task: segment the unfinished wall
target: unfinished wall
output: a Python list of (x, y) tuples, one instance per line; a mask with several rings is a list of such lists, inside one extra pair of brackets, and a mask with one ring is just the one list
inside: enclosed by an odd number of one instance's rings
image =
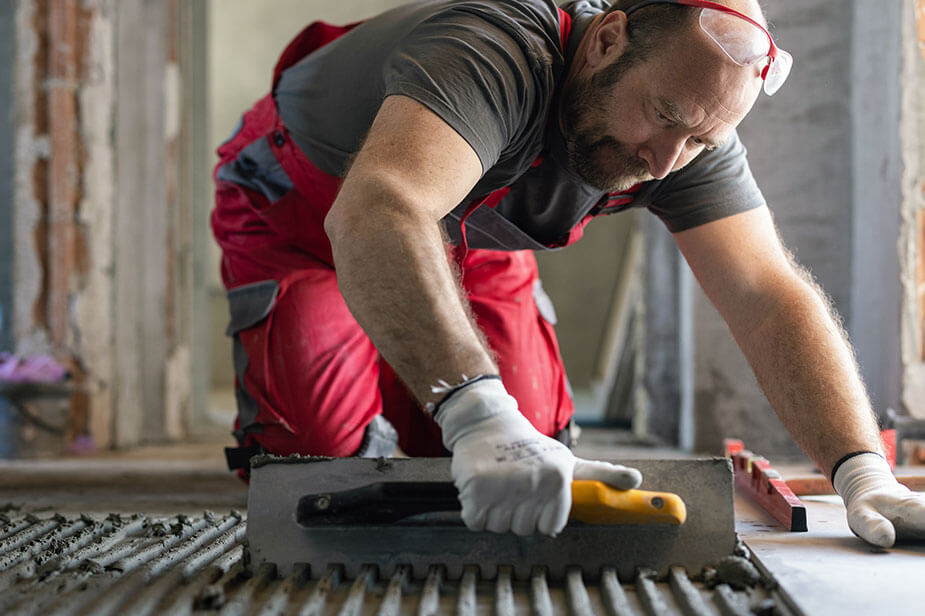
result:
[(50, 353), (68, 364), (76, 390), (71, 399), (67, 442), (80, 450), (182, 437), (187, 433), (190, 410), (190, 254), (193, 241), (183, 214), (191, 206), (180, 198), (181, 136), (178, 1), (110, 0), (19, 0), (15, 7), (15, 196), (13, 203), (14, 340), (20, 354)]
[[(900, 265), (898, 253), (901, 157), (899, 133), (901, 3), (835, 2), (828, 0), (785, 0), (765, 6), (777, 41), (796, 58), (790, 81), (772, 98), (762, 96), (740, 130), (755, 175), (769, 203), (784, 240), (832, 298), (858, 348), (859, 358), (876, 410), (900, 404), (899, 345)], [(771, 410), (740, 351), (708, 300), (698, 291), (695, 303), (696, 337), (696, 378), (697, 449), (718, 452), (722, 437), (739, 436), (754, 450), (780, 458), (799, 455), (798, 450)]]
[(903, 23), (903, 68), (902, 79), (905, 86), (902, 101), (902, 144), (906, 164), (903, 177), (902, 231), (900, 249), (903, 264), (902, 277), (904, 300), (902, 304), (902, 351), (903, 371), (902, 375), (903, 405), (909, 413), (920, 418), (925, 418), (925, 0), (904, 0), (903, 7), (906, 18)]
[[(86, 142), (81, 134), (81, 97), (107, 81), (106, 60), (102, 58), (102, 69), (89, 78), (88, 69), (99, 67), (83, 60), (91, 46), (99, 20), (107, 20), (101, 2), (88, 2), (79, 6), (77, 1), (55, 3), (20, 0), (15, 7), (15, 187), (13, 204), (14, 322), (15, 350), (21, 354), (50, 353), (68, 365), (78, 392), (72, 397), (67, 439), (73, 443), (89, 434), (91, 408), (107, 395), (105, 382), (94, 378), (97, 356), (83, 357), (84, 345), (106, 340), (107, 301), (95, 308), (92, 319), (78, 309), (83, 292), (95, 286), (94, 268), (88, 260), (99, 242), (109, 243), (104, 229), (85, 224), (94, 217), (97, 201), (83, 203), (84, 171), (106, 164), (94, 141), (98, 130), (107, 131), (110, 123), (105, 119), (102, 128), (89, 121)], [(102, 261), (100, 267), (106, 269), (110, 264)]]
[[(15, 4), (14, 0), (1, 0), (0, 5), (0, 351), (9, 351), (13, 345), (12, 325), (13, 295), (13, 157), (15, 138), (13, 119), (13, 85)], [(14, 433), (13, 410), (5, 400), (0, 399), (0, 457), (7, 457), (15, 453), (15, 444), (10, 436)]]
[(15, 6), (13, 0), (3, 0), (0, 4), (0, 350), (9, 350), (12, 345), (12, 265), (13, 243), (12, 223), (13, 203), (13, 152), (14, 140), (13, 107), (13, 86)]

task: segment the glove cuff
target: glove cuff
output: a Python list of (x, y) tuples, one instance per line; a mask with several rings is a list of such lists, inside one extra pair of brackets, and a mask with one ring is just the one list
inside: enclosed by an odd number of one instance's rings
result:
[(425, 411), (435, 419), (444, 405), (455, 393), (480, 381), (491, 379), (501, 381), (500, 375), (490, 374), (485, 374), (470, 378), (463, 375), (462, 380), (459, 384), (451, 385), (442, 380), (438, 381), (437, 385), (431, 387), (433, 393), (444, 393), (443, 397), (437, 403), (428, 403), (425, 407)]
[(836, 491), (847, 503), (856, 491), (872, 481), (883, 481), (896, 482), (895, 478), (885, 458), (876, 452), (856, 452), (850, 456), (842, 459), (833, 470), (832, 482)]
[(452, 451), (454, 443), (473, 426), (486, 419), (511, 412), (519, 416), (516, 400), (507, 392), (500, 378), (486, 378), (482, 379), (474, 379), (455, 389), (440, 403), (438, 411), (433, 417), (440, 427), (442, 432), (444, 445)]
[(865, 454), (881, 455), (876, 452), (868, 450), (862, 450), (846, 454), (846, 455), (841, 458), (833, 465), (830, 476), (830, 480), (834, 486), (835, 482), (835, 477), (839, 469), (844, 463), (853, 458)]

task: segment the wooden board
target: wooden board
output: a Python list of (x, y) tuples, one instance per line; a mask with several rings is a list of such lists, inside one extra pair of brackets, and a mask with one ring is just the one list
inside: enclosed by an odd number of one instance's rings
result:
[[(795, 467), (782, 466), (777, 468), (784, 478), (788, 487), (798, 496), (836, 494), (828, 478), (808, 467), (803, 466)], [(925, 491), (925, 466), (900, 466), (893, 470), (898, 481), (914, 491)]]

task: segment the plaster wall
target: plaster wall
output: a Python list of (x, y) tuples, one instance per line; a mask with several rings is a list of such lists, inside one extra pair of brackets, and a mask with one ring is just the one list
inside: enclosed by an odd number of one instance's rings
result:
[[(904, 0), (903, 9), (907, 19), (903, 20), (903, 49), (902, 142), (905, 165), (902, 184), (903, 195), (902, 218), (902, 230), (899, 249), (903, 264), (902, 281), (904, 296), (901, 319), (903, 372), (902, 377), (903, 408), (917, 418), (925, 418), (925, 183), (923, 179), (923, 164), (925, 160), (925, 57), (925, 0)], [(914, 15), (915, 20), (908, 17)]]
[(81, 278), (73, 306), (79, 352), (87, 374), (85, 385), (88, 396), (88, 430), (96, 443), (104, 445), (110, 443), (113, 412), (112, 370), (113, 344), (111, 326), (114, 316), (112, 274), (114, 264), (112, 215), (115, 163), (110, 141), (113, 129), (114, 93), (113, 0), (94, 0), (85, 4), (91, 7), (88, 39), (93, 43), (88, 46), (86, 60), (89, 76), (78, 96), (85, 159), (83, 165), (83, 190), (78, 210), (78, 220), (87, 237), (86, 271)]
[(12, 307), (12, 260), (13, 238), (12, 230), (13, 170), (13, 146), (14, 142), (13, 103), (14, 16), (15, 4), (13, 0), (3, 0), (0, 4), (0, 350), (10, 350), (12, 343), (11, 327)]
[(36, 73), (36, 58), (40, 46), (39, 35), (34, 26), (37, 9), (35, 3), (25, 0), (16, 1), (15, 20), (14, 110), (15, 137), (14, 156), (14, 191), (12, 225), (13, 235), (13, 285), (16, 293), (12, 311), (13, 335), (16, 351), (23, 354), (43, 353), (49, 351), (48, 332), (38, 325), (34, 317), (35, 307), (40, 301), (43, 275), (40, 257), (34, 240), (41, 217), (41, 203), (35, 194), (33, 171), (36, 164), (48, 157), (49, 144), (47, 135), (37, 134), (36, 125), (38, 118), (35, 87)]
[[(899, 326), (900, 284), (898, 251), (901, 161), (899, 142), (900, 43), (901, 3), (835, 2), (828, 0), (784, 0), (765, 5), (777, 42), (795, 56), (794, 69), (786, 86), (772, 98), (762, 96), (740, 128), (754, 173), (774, 215), (784, 242), (831, 298), (857, 348), (863, 376), (868, 383), (875, 409), (884, 410), (899, 403)], [(742, 437), (750, 449), (780, 459), (802, 455), (773, 413), (742, 354), (708, 299), (697, 289), (695, 303), (695, 386), (697, 423), (696, 444), (698, 450), (720, 452), (722, 437)]]
[[(20, 355), (51, 354), (68, 366), (74, 391), (68, 409), (65, 445), (80, 451), (184, 436), (188, 429), (191, 365), (188, 298), (189, 240), (180, 221), (191, 200), (178, 198), (178, 162), (180, 78), (177, 61), (177, 1), (113, 0), (16, 0), (8, 12), (15, 35), (14, 61), (10, 63), (15, 125), (11, 226), (11, 256), (14, 348)], [(0, 264), (10, 263), (0, 253)]]
[[(209, 164), (215, 164), (214, 148), (231, 134), (241, 115), (257, 100), (268, 92), (275, 63), (289, 41), (310, 22), (320, 20), (341, 24), (353, 22), (403, 4), (408, 0), (352, 0), (348, 2), (332, 2), (328, 0), (267, 0), (257, 3), (246, 0), (214, 0), (209, 3), (209, 63), (208, 70), (210, 110), (208, 128), (212, 154)], [(223, 334), (227, 323), (227, 303), (219, 274), (220, 251), (212, 241), (207, 276), (210, 298), (210, 352), (212, 356), (211, 385), (216, 388), (232, 387), (231, 341)], [(203, 174), (211, 174), (211, 169), (202, 169)], [(200, 213), (207, 217), (208, 211)]]
[[(14, 0), (3, 0), (0, 4), (0, 351), (9, 351), (13, 344), (12, 328), (13, 292), (13, 176), (14, 170), (13, 161), (14, 141), (15, 137), (13, 119), (13, 83), (15, 4)], [(6, 400), (0, 399), (0, 458), (10, 456), (15, 450), (15, 444), (11, 436), (14, 432), (14, 411)]]
[(905, 92), (917, 92), (916, 81), (905, 79), (903, 22), (913, 23), (912, 3), (856, 1), (854, 11), (852, 70), (852, 123), (853, 251), (851, 267), (851, 318), (847, 323), (875, 412), (883, 419), (888, 408), (902, 410), (901, 313), (905, 256), (900, 251), (904, 181), (904, 168), (918, 177), (922, 174), (920, 166), (910, 159), (903, 147), (902, 136), (906, 132), (902, 99)]

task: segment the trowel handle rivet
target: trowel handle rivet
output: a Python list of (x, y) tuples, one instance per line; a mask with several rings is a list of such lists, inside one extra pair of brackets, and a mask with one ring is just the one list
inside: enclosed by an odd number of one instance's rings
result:
[(331, 503), (331, 499), (330, 495), (321, 495), (315, 499), (313, 504), (315, 509), (320, 511), (328, 509)]
[(653, 507), (657, 509), (661, 509), (664, 505), (664, 500), (660, 497), (657, 496), (652, 498), (650, 502)]

